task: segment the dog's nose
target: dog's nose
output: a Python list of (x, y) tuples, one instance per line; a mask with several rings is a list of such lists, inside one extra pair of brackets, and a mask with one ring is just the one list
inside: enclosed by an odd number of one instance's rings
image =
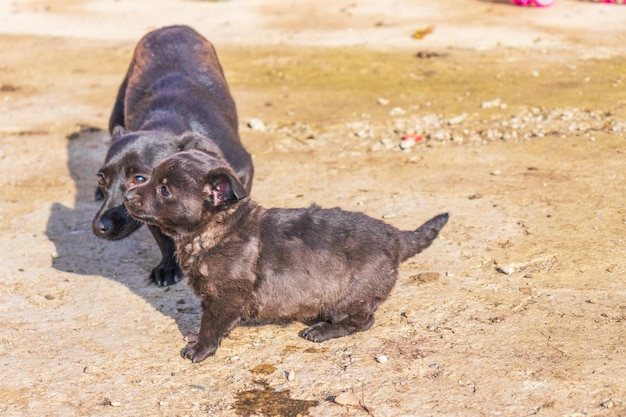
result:
[(109, 232), (112, 229), (113, 225), (113, 221), (109, 218), (101, 218), (98, 223), (97, 225), (98, 229), (101, 233), (105, 233)]
[(124, 199), (125, 201), (129, 201), (133, 199), (135, 194), (132, 191), (132, 189), (130, 189), (124, 192)]

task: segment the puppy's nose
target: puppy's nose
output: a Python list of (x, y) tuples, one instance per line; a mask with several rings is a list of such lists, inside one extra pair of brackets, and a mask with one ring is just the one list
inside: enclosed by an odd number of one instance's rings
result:
[(124, 199), (125, 201), (129, 201), (133, 199), (135, 197), (135, 193), (131, 190), (133, 189), (130, 189), (124, 192)]

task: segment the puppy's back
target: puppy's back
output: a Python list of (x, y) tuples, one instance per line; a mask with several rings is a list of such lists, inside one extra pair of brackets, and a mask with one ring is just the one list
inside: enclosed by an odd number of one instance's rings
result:
[[(348, 263), (361, 262), (375, 252), (394, 253), (400, 243), (399, 236), (401, 232), (394, 227), (379, 220), (371, 218), (362, 213), (345, 211), (338, 208), (323, 209), (315, 204), (308, 208), (296, 209), (269, 209), (262, 225), (261, 234), (265, 241), (274, 242), (292, 250), (310, 250), (317, 253), (326, 252), (337, 255), (341, 255)], [(271, 248), (268, 248), (268, 255), (272, 255)]]

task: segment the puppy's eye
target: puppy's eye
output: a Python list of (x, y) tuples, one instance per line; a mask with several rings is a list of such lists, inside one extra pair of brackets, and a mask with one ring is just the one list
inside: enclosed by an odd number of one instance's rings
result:
[(170, 196), (170, 193), (166, 186), (165, 187), (164, 185), (160, 187), (159, 191), (162, 196), (167, 198), (168, 197)]
[(104, 174), (100, 173), (99, 172), (97, 176), (98, 178), (98, 185), (101, 186), (105, 186), (106, 182), (106, 178), (105, 178)]
[(141, 184), (147, 181), (147, 179), (145, 176), (141, 175), (135, 175), (131, 181), (133, 185), (136, 185)]

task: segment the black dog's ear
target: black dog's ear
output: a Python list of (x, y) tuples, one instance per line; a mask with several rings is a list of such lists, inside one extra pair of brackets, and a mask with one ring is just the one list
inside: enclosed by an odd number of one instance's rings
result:
[(126, 131), (124, 127), (120, 125), (116, 125), (113, 129), (111, 135), (113, 142), (114, 142), (126, 134)]
[(195, 149), (216, 157), (223, 159), (223, 155), (221, 151), (213, 141), (209, 140), (204, 136), (193, 133), (185, 133), (180, 137), (176, 148), (177, 152), (186, 151)]
[(205, 179), (205, 190), (210, 197), (215, 207), (226, 206), (244, 198), (248, 195), (246, 190), (231, 170), (222, 168), (218, 168), (210, 172)]

